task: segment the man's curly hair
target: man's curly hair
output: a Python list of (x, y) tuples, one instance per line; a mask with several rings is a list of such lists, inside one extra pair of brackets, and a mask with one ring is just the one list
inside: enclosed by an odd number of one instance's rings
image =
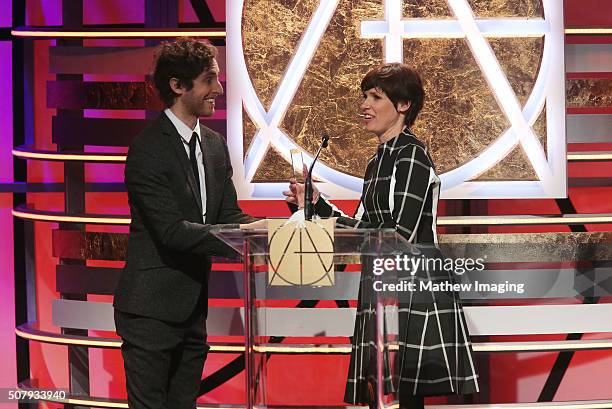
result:
[(173, 91), (169, 84), (170, 79), (174, 78), (178, 79), (180, 84), (189, 90), (193, 87), (193, 80), (204, 71), (208, 70), (212, 68), (213, 60), (218, 54), (217, 48), (207, 42), (201, 41), (191, 38), (179, 38), (173, 42), (163, 42), (160, 46), (156, 59), (153, 77), (155, 85), (163, 102), (169, 107), (173, 105), (178, 94)]

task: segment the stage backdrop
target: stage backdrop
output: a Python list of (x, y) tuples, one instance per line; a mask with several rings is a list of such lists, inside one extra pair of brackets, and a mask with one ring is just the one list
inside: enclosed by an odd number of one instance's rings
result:
[[(145, 39), (87, 39), (76, 45), (60, 40), (39, 39), (31, 41), (32, 80), (25, 95), (32, 100), (34, 149), (55, 151), (68, 144), (82, 144), (90, 152), (124, 152), (136, 133), (134, 123), (142, 125), (157, 103), (144, 94), (145, 79), (151, 63)], [(560, 400), (610, 399), (609, 376), (612, 360), (609, 350), (588, 350), (576, 352), (550, 352), (481, 354), (481, 368), (490, 368), (490, 393), (478, 399), (491, 403)], [(612, 74), (610, 36), (568, 35), (565, 42), (568, 152), (612, 150)], [(568, 199), (448, 200), (440, 201), (440, 215), (542, 215), (610, 213), (612, 201), (612, 161), (573, 161), (568, 167)], [(308, 403), (330, 406), (340, 404), (349, 357), (345, 355), (275, 356), (271, 397), (285, 402)], [(74, 233), (74, 225), (30, 221), (34, 226), (37, 328), (57, 334), (62, 329), (53, 322), (53, 309), (64, 291), (76, 281), (62, 280), (63, 262), (52, 249), (61, 244), (65, 233)], [(95, 215), (118, 214), (129, 217), (121, 164), (85, 163), (85, 213)], [(124, 265), (125, 247), (103, 247), (118, 237), (125, 239), (126, 226), (92, 224), (77, 226), (100, 240), (100, 246), (111, 251), (108, 260), (91, 256), (79, 261), (87, 271), (108, 279), (106, 291), (82, 287), (79, 294), (87, 298), (75, 310), (91, 303), (111, 304), (109, 284), (113, 272)], [(27, 161), (27, 180), (36, 189), (41, 182), (44, 191), (31, 190), (23, 202), (44, 212), (66, 210), (63, 183), (75, 164), (31, 160)], [(126, 395), (121, 356), (116, 348), (90, 348), (88, 359), (91, 381), (88, 395), (124, 399)], [(83, 24), (113, 27), (141, 25), (146, 21), (144, 9), (157, 1), (87, 0), (83, 2)], [(67, 347), (31, 340), (29, 359), (31, 377), (42, 387), (66, 388), (69, 384)], [(509, 241), (525, 232), (552, 232), (546, 236), (555, 240), (567, 233), (567, 243), (574, 243), (575, 235), (610, 231), (611, 226), (601, 224), (570, 226), (564, 224), (473, 227), (440, 227), (440, 233), (505, 233)], [(612, 27), (612, 3), (608, 0), (564, 0), (566, 28)], [(259, 20), (258, 27), (243, 26), (244, 31), (271, 30), (266, 40), (272, 49), (296, 23), (305, 27), (311, 22), (315, 9), (313, 0), (286, 1), (283, 9), (296, 11), (295, 17), (272, 30), (270, 20)], [(27, 26), (70, 26), (62, 17), (62, 8), (74, 8), (76, 3), (58, 0), (31, 0), (27, 1)], [(230, 144), (243, 148), (233, 159), (243, 198), (259, 198), (256, 186), (266, 187), (273, 178), (262, 171), (274, 172), (274, 159), (258, 167), (257, 184), (240, 183), (242, 158), (255, 134), (253, 127), (251, 135), (236, 142), (234, 132)], [(364, 21), (386, 20), (381, 0), (371, 3), (377, 12), (365, 16), (363, 2), (346, 0), (352, 7), (339, 3), (308, 66), (312, 70), (326, 35), (352, 13), (362, 13)], [(242, 403), (244, 398), (242, 372), (199, 399), (203, 403)], [(241, 207), (257, 216), (281, 216), (290, 214), (281, 198), (274, 200), (241, 200)], [(435, 71), (457, 70), (467, 63), (461, 61), (452, 66), (448, 56), (471, 53), (464, 38), (438, 40), (464, 42), (463, 51), (449, 47), (437, 52), (442, 63), (423, 71), (424, 77)], [(181, 0), (178, 5), (179, 24), (210, 27), (210, 19), (197, 17), (193, 5), (203, 5), (203, 0)], [(319, 78), (312, 79), (313, 95), (323, 92), (317, 81), (335, 78), (312, 105), (328, 104), (328, 96), (338, 85), (337, 69), (332, 66)], [(447, 6), (445, 15), (435, 14), (437, 3), (430, 1), (401, 18), (457, 19)], [(496, 5), (491, 16), (481, 15), (478, 19), (510, 17), (506, 0), (468, 1), (478, 17), (484, 3)], [(301, 45), (304, 29), (292, 38), (292, 54), (277, 45), (278, 54), (268, 53), (265, 61), (286, 58), (275, 75), (282, 75), (297, 47)], [(207, 360), (204, 378), (238, 358), (238, 353), (213, 353)], [(339, 157), (363, 159), (375, 145), (370, 139), (364, 150), (356, 149), (338, 154), (340, 131), (332, 135), (334, 139), (329, 149)], [(510, 74), (524, 68), (527, 51), (515, 53), (515, 60), (499, 60), (514, 87)], [(437, 142), (423, 129), (432, 116), (445, 114), (449, 107), (427, 118), (426, 110), (414, 131), (431, 144), (449, 145), (448, 139)], [(13, 228), (9, 210), (16, 194), (3, 194), (1, 226), (6, 232)], [(265, 81), (256, 85), (259, 99), (270, 106), (278, 84)], [(215, 117), (206, 119), (206, 124), (224, 132), (226, 120), (225, 101), (220, 99)], [(540, 337), (493, 336), (491, 342), (512, 341), (564, 340), (564, 334)], [(225, 7), (223, 0), (206, 0), (216, 22), (225, 23)], [(330, 59), (362, 51), (340, 38)], [(523, 20), (544, 10), (544, 20), (549, 19), (545, 8), (523, 8), (532, 0), (516, 0)], [(241, 306), (241, 299), (211, 298), (212, 308)], [(362, 42), (378, 49), (377, 62), (383, 62), (383, 39), (369, 39)], [(356, 131), (354, 140), (365, 137), (352, 122), (358, 106), (347, 104), (348, 119)], [(7, 331), (5, 361), (11, 363), (14, 336)], [(353, 101), (358, 101), (358, 81), (370, 64), (350, 82)], [(239, 89), (236, 76), (228, 77), (227, 90), (234, 98)], [(334, 202), (347, 212), (355, 210), (356, 200), (339, 200)], [(6, 248), (7, 258), (1, 256), (3, 271), (13, 271), (10, 248)], [(87, 335), (117, 339), (114, 333), (92, 328)], [(6, 364), (0, 372), (9, 385), (16, 371)], [(256, 8), (245, 11), (246, 3), (229, 12), (256, 17)], [(214, 265), (217, 276), (229, 273), (221, 268), (240, 269), (240, 265)], [(10, 297), (14, 283), (7, 274), (2, 293)], [(0, 151), (6, 161), (10, 161), (11, 145), (3, 144)], [(8, 175), (5, 180), (15, 192), (24, 188)], [(238, 69), (241, 65), (229, 58), (222, 71)], [(432, 48), (427, 45), (409, 59), (423, 58)], [(82, 109), (82, 118), (69, 117), (65, 110)], [(355, 27), (345, 23), (346, 30), (361, 31), (361, 20), (354, 20)], [(610, 334), (585, 334), (583, 339), (610, 338)], [(339, 188), (335, 197), (355, 195), (350, 190)], [(310, 151), (320, 138), (314, 130), (311, 134)], [(534, 93), (529, 90), (516, 91), (518, 100)], [(446, 98), (464, 98), (447, 87)], [(461, 127), (448, 125), (446, 132), (465, 132)], [(88, 242), (64, 248), (83, 251)], [(303, 93), (307, 70), (295, 94)], [(542, 78), (542, 68), (532, 67), (535, 78)], [(429, 108), (434, 99), (432, 87), (428, 84)], [(497, 55), (509, 47), (491, 45)], [(329, 118), (322, 118), (312, 123), (334, 124)], [(4, 132), (10, 133), (9, 120), (2, 122)], [(481, 81), (487, 82), (470, 56)], [(459, 156), (459, 146), (454, 144), (451, 153)], [(58, 63), (77, 56), (68, 66)], [(351, 169), (350, 175), (360, 175), (363, 170)], [(269, 7), (268, 13), (278, 13), (278, 7)], [(254, 83), (257, 69), (249, 69)], [(416, 39), (410, 38), (403, 43), (415, 45)], [(244, 103), (245, 112), (255, 105)], [(433, 39), (418, 39), (433, 45)], [(2, 310), (10, 320), (11, 310)], [(113, 57), (112, 65), (101, 64)], [(245, 49), (254, 42), (244, 40)], [(457, 112), (453, 120), (464, 120)], [(479, 95), (464, 97), (469, 102)], [(492, 107), (498, 103), (490, 95)], [(95, 56), (93, 65), (86, 57)], [(502, 64), (513, 64), (510, 71)], [(320, 308), (332, 309), (325, 302)], [(13, 45), (24, 40), (14, 38)], [(325, 112), (333, 112), (333, 103)], [(561, 371), (558, 363), (566, 361)], [(24, 364), (23, 354), (17, 362)], [(282, 169), (290, 171), (287, 162)], [(17, 173), (15, 180), (24, 181)], [(234, 0), (226, 2), (233, 8)]]

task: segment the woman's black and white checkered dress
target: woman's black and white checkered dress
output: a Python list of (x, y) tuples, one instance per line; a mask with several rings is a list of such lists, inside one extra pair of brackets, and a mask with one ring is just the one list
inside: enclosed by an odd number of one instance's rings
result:
[[(431, 292), (414, 303), (412, 296), (399, 305), (399, 348), (392, 375), (389, 363), (385, 364), (388, 381), (385, 387), (386, 392), (398, 392), (399, 397), (457, 394), (470, 394), (479, 390), (475, 366), (462, 308), (457, 295), (453, 293), (440, 294)], [(437, 244), (436, 229), (436, 212), (441, 180), (435, 174), (433, 163), (424, 145), (406, 130), (402, 134), (378, 146), (376, 154), (368, 163), (359, 208), (354, 218), (350, 218), (324, 199), (319, 199), (314, 208), (318, 216), (337, 216), (339, 224), (357, 227), (394, 228), (411, 243), (426, 244)], [(373, 275), (365, 262), (363, 268), (348, 379), (345, 394), (345, 401), (354, 404), (368, 404), (368, 379), (375, 379), (376, 369), (375, 352), (375, 294), (372, 287)], [(432, 273), (419, 272), (416, 279), (427, 280), (433, 277), (421, 276)]]

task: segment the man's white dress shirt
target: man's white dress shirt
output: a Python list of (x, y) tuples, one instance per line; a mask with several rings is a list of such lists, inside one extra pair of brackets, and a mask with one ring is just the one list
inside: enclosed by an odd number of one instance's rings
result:
[(189, 157), (189, 144), (194, 132), (197, 134), (200, 142), (196, 144), (196, 155), (200, 185), (200, 189), (204, 224), (206, 221), (206, 188), (205, 171), (203, 163), (203, 157), (201, 149), (201, 133), (199, 119), (197, 119), (194, 129), (191, 129), (183, 122), (168, 108), (164, 112), (171, 121), (181, 137), (185, 149), (188, 157)]

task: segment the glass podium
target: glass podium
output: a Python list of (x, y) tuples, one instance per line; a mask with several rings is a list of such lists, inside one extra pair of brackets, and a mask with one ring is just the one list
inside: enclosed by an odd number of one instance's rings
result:
[[(347, 336), (353, 333), (355, 310), (347, 308), (290, 308), (274, 307), (274, 300), (293, 300), (307, 304), (313, 300), (342, 300), (348, 308), (348, 300), (356, 300), (355, 285), (347, 285), (347, 281), (359, 281), (360, 292), (377, 312), (367, 319), (367, 329), (371, 336), (366, 343), (377, 346), (368, 351), (369, 365), (366, 372), (377, 379), (393, 377), (389, 363), (395, 360), (394, 353), (398, 350), (397, 293), (387, 289), (398, 279), (396, 271), (386, 269), (401, 254), (411, 250), (411, 246), (393, 229), (350, 229), (334, 228), (333, 223), (325, 226), (309, 222), (298, 227), (294, 223), (282, 225), (286, 220), (269, 219), (269, 230), (254, 230), (224, 229), (214, 232), (215, 236), (230, 246), (243, 257), (244, 289), (244, 312), (246, 399), (246, 408), (265, 408), (271, 406), (295, 406), (268, 400), (268, 361), (273, 354), (310, 353), (349, 353), (353, 348), (346, 345), (317, 344), (317, 337)], [(396, 386), (374, 381), (376, 398), (382, 408), (397, 403)], [(345, 382), (348, 374), (337, 374)], [(357, 315), (370, 311), (358, 309)], [(344, 273), (348, 266), (351, 273)], [(352, 287), (352, 293), (346, 287)]]
[[(596, 232), (564, 233), (441, 235), (439, 246), (411, 246), (393, 230), (359, 229), (328, 229), (321, 220), (322, 227), (269, 225), (271, 231), (218, 230), (215, 235), (243, 256), (246, 404), (247, 408), (329, 406), (338, 404), (312, 404), (306, 393), (278, 392), (277, 378), (286, 365), (271, 366), (276, 356), (285, 354), (290, 360), (299, 354), (350, 354), (351, 360), (339, 359), (342, 365), (321, 372), (321, 384), (335, 376), (334, 388), (342, 388), (344, 400), (364, 407), (369, 399), (377, 408), (397, 408), (406, 395), (428, 395), (469, 394), (490, 388), (490, 378), (475, 380), (478, 367), (471, 353), (475, 351), (488, 360), (492, 352), (532, 352), (608, 348), (610, 339), (551, 340), (550, 336), (580, 333), (600, 335), (612, 332), (609, 322), (612, 294), (612, 241), (609, 236)], [(308, 388), (299, 380), (290, 386), (296, 390)], [(317, 358), (307, 356), (301, 362), (314, 362)], [(307, 399), (282, 400), (286, 397), (301, 396)], [(312, 308), (319, 302), (326, 302), (324, 308)], [(292, 381), (300, 377), (287, 372)], [(460, 302), (466, 315), (457, 307)]]

